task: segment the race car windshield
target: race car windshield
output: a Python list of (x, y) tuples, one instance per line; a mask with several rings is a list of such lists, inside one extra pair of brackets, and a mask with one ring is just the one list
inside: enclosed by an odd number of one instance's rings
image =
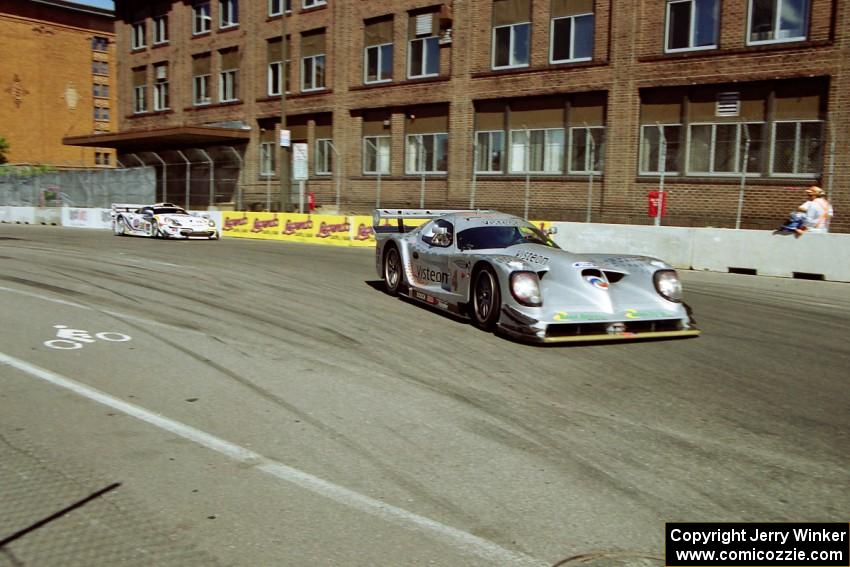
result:
[(554, 248), (559, 248), (545, 233), (531, 226), (484, 226), (466, 229), (457, 234), (457, 245), (462, 250), (488, 249), (507, 248), (514, 245), (523, 244), (538, 244)]
[(158, 215), (165, 214), (188, 214), (184, 209), (177, 207), (159, 207), (154, 209), (154, 214)]

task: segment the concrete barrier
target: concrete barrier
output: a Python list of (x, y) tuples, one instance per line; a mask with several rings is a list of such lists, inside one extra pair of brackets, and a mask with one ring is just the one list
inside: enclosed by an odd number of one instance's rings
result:
[(61, 225), (67, 227), (97, 229), (111, 229), (111, 209), (101, 208), (86, 208), (64, 207), (61, 210)]
[(4, 207), (0, 207), (0, 222), (23, 224), (35, 224), (35, 209), (31, 207), (2, 206)]
[(559, 229), (554, 239), (563, 248), (576, 252), (640, 254), (660, 258), (677, 268), (771, 276), (850, 282), (850, 234), (805, 234), (799, 238), (789, 235), (775, 235), (769, 231), (595, 224), (575, 223), (553, 223)]

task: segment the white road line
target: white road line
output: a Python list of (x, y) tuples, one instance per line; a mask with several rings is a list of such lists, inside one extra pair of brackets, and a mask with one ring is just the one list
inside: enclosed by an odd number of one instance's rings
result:
[(482, 558), (496, 565), (525, 565), (544, 566), (549, 564), (525, 554), (506, 549), (493, 542), (405, 510), (374, 499), (289, 466), (190, 426), (149, 411), (141, 407), (124, 401), (63, 376), (0, 352), (0, 365), (7, 365), (27, 374), (119, 411), (217, 452), (229, 458), (252, 466), (256, 469), (343, 505), (361, 511), (406, 528), (422, 531), (462, 551)]

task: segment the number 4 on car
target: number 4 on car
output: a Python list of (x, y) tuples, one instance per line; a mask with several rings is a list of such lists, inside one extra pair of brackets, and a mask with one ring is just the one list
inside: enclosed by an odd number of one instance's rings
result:
[[(482, 329), (498, 331), (518, 339), (533, 342), (601, 341), (688, 337), (698, 336), (699, 332), (682, 297), (682, 287), (676, 271), (665, 262), (651, 257), (613, 254), (577, 254), (561, 249), (550, 236), (524, 219), (495, 211), (403, 209), (376, 209), (372, 218), (377, 241), (376, 268), (389, 295), (403, 294), (413, 299), (470, 319)], [(411, 221), (423, 222), (412, 228)]]

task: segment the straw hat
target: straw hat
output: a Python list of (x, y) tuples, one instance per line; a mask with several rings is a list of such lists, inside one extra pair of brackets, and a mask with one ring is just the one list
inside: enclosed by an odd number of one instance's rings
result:
[(805, 192), (808, 195), (812, 195), (818, 197), (823, 196), (824, 192), (820, 187), (813, 185), (806, 189)]

